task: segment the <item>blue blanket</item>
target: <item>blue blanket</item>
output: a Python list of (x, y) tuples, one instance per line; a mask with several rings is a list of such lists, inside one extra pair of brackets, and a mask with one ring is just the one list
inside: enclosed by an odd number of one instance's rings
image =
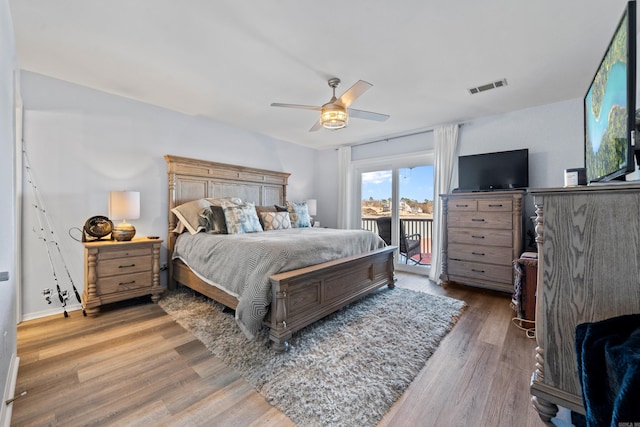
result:
[(640, 425), (640, 313), (607, 319), (599, 322), (579, 324), (576, 328), (576, 354), (587, 426), (592, 427), (635, 425)]

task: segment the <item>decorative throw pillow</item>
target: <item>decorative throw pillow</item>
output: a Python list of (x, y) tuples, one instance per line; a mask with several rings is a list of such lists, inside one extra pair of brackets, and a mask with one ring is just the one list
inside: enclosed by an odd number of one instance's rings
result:
[(200, 224), (199, 219), (202, 212), (211, 205), (206, 199), (200, 199), (185, 203), (171, 209), (171, 210), (177, 217), (192, 235), (204, 229)]
[(257, 205), (255, 206), (258, 217), (262, 227), (263, 227), (266, 231), (265, 226), (263, 219), (262, 213), (267, 212), (276, 212), (276, 209), (274, 205), (270, 205), (262, 206)]
[(308, 208), (306, 202), (287, 202), (287, 206), (291, 222), (293, 228), (298, 228), (311, 227), (310, 217), (308, 212)]
[(290, 229), (291, 225), (290, 217), (288, 212), (262, 212), (261, 215), (264, 230), (266, 231), (271, 230)]
[(204, 210), (200, 215), (200, 225), (204, 227), (204, 231), (214, 234), (227, 234), (226, 220), (222, 206), (216, 206), (212, 205)]
[(222, 201), (221, 203), (226, 222), (227, 232), (230, 234), (239, 234), (264, 231), (263, 230), (258, 218), (254, 203), (245, 203), (237, 204), (227, 201)]

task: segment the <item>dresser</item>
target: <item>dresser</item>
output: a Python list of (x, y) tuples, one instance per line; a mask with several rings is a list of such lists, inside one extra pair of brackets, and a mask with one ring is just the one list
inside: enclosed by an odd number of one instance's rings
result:
[(82, 300), (88, 316), (96, 316), (99, 312), (101, 305), (145, 295), (151, 294), (153, 302), (157, 302), (163, 290), (160, 286), (159, 276), (160, 266), (160, 249), (162, 240), (157, 239), (139, 238), (128, 241), (97, 241), (84, 243), (84, 268), (85, 284)]
[(440, 277), (443, 282), (457, 282), (512, 293), (514, 289), (514, 274), (513, 261), (521, 256), (523, 244), (522, 234), (523, 226), (523, 199), (525, 191), (510, 191), (458, 193), (441, 195), (444, 224), (444, 238), (442, 244), (442, 273)]
[(531, 190), (536, 208), (536, 238), (539, 254), (536, 317), (536, 336), (537, 344), (531, 385), (532, 403), (544, 421), (548, 421), (558, 412), (558, 405), (584, 414), (575, 350), (575, 329), (578, 324), (598, 321), (627, 314), (640, 313), (640, 185), (611, 185), (570, 188)]

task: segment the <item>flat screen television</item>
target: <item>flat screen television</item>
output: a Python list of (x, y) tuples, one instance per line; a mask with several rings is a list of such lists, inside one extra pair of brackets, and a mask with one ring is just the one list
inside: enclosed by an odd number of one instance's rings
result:
[(636, 1), (629, 1), (608, 47), (584, 98), (584, 146), (586, 174), (588, 183), (616, 180), (624, 180), (625, 176), (635, 170), (634, 155), (635, 108), (636, 86)]
[(528, 187), (528, 149), (515, 150), (463, 156), (459, 157), (458, 161), (459, 191), (482, 191), (515, 189)]

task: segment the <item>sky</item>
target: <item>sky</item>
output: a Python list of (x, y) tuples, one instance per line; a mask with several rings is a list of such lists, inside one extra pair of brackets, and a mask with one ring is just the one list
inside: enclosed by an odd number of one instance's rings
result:
[[(400, 168), (400, 196), (421, 202), (425, 200), (433, 200), (433, 166), (422, 166), (413, 168)], [(391, 197), (391, 188), (392, 170), (362, 173), (362, 200), (368, 200), (371, 196), (375, 200), (387, 199)]]

